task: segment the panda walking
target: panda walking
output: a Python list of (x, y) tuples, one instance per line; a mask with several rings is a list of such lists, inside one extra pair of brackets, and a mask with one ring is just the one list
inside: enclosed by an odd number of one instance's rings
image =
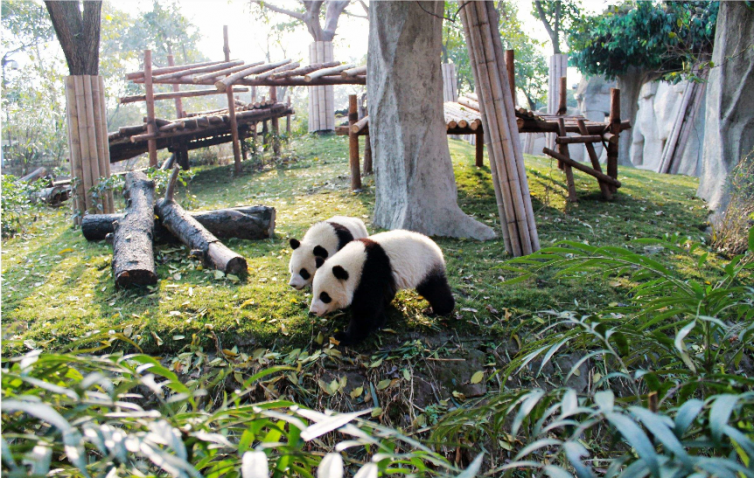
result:
[(352, 241), (331, 257), (320, 267), (313, 281), (313, 298), (309, 311), (321, 317), (332, 311), (350, 306), (352, 311), (351, 321), (346, 331), (335, 334), (334, 338), (344, 345), (360, 342), (371, 332), (383, 326), (385, 321), (384, 309), (393, 299), (398, 290), (414, 289), (429, 302), (435, 314), (446, 315), (453, 311), (455, 302), (446, 277), (445, 261), (441, 250), (433, 240), (421, 234), (403, 230), (395, 230)]

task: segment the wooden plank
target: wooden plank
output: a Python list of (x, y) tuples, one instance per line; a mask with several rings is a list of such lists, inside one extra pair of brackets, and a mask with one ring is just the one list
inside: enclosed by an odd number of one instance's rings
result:
[(216, 81), (213, 85), (220, 91), (225, 91), (228, 87), (253, 74), (262, 73), (292, 62), (290, 59), (286, 59), (279, 62), (260, 65), (251, 67), (230, 75), (223, 79)]
[(177, 78), (185, 78), (197, 74), (201, 74), (218, 71), (232, 67), (244, 64), (244, 62), (240, 60), (236, 60), (232, 61), (228, 60), (226, 62), (213, 65), (175, 72), (162, 75), (153, 76), (153, 82), (159, 82), (165, 80)]
[[(223, 62), (219, 61), (210, 61), (208, 62), (203, 62), (192, 64), (172, 66), (157, 68), (152, 68), (152, 75), (160, 75), (180, 71), (184, 71), (199, 67), (214, 65)], [(145, 75), (143, 70), (134, 72), (127, 73), (125, 77), (129, 80), (143, 79)]]
[[(155, 116), (154, 105), (154, 94), (152, 82), (152, 73), (151, 69), (152, 63), (152, 54), (151, 50), (144, 50), (144, 62), (146, 99), (147, 121), (147, 130), (148, 134), (156, 134), (156, 125), (154, 121)], [(157, 167), (157, 154), (156, 141), (150, 139), (148, 143), (149, 161), (150, 167)]]
[[(213, 89), (208, 89), (204, 90), (182, 91), (175, 92), (159, 93), (153, 95), (153, 100), (155, 101), (173, 99), (180, 102), (180, 98), (197, 97), (216, 95), (226, 93)], [(123, 97), (119, 99), (120, 104), (124, 104), (145, 101), (147, 100), (146, 95), (137, 95), (133, 96)], [(233, 93), (240, 93), (249, 91), (249, 88), (245, 87), (233, 87)], [(178, 87), (177, 83), (172, 86)], [(178, 108), (178, 104), (176, 104), (176, 108)]]
[(598, 172), (574, 160), (567, 156), (565, 156), (548, 148), (544, 148), (542, 152), (567, 164), (572, 167), (585, 173), (593, 176), (599, 180), (607, 183), (612, 187), (621, 188), (621, 182), (603, 173)]

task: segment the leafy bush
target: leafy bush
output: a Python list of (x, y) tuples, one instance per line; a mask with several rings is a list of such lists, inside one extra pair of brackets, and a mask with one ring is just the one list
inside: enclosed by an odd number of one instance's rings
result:
[[(555, 460), (573, 467), (579, 477), (592, 476), (592, 467), (580, 462), (589, 447), (602, 454), (599, 459), (608, 468), (604, 476), (658, 476), (661, 467), (668, 476), (687, 476), (692, 468), (705, 477), (716, 473), (720, 476), (753, 476), (754, 448), (748, 435), (752, 435), (754, 404), (751, 355), (754, 350), (754, 287), (750, 286), (753, 264), (743, 261), (744, 256), (736, 256), (719, 270), (720, 278), (714, 283), (705, 283), (701, 271), (708, 266), (709, 254), (676, 236), (663, 241), (639, 240), (634, 243), (691, 257), (698, 269), (697, 278), (690, 278), (656, 259), (619, 247), (597, 247), (566, 240), (530, 256), (511, 261), (510, 268), (523, 274), (510, 282), (528, 280), (534, 273), (516, 266), (558, 267), (557, 277), (579, 278), (597, 274), (610, 281), (617, 278), (634, 283), (630, 304), (613, 304), (600, 313), (579, 318), (566, 314), (535, 332), (537, 339), (527, 343), (504, 371), (503, 383), (536, 365), (536, 375), (563, 350), (582, 354), (568, 373), (566, 381), (590, 360), (595, 370), (592, 392), (580, 397), (572, 390), (513, 392), (505, 389), (489, 402), (480, 402), (451, 414), (439, 423), (434, 438), (443, 442), (457, 441), (489, 444), (501, 451), (496, 437), (505, 431), (509, 437), (506, 443), (520, 441), (523, 447), (510, 465), (501, 465), (500, 471), (522, 466), (539, 469), (549, 476), (566, 476), (564, 471), (547, 465)], [(501, 462), (505, 453), (493, 454), (493, 461)], [(739, 419), (729, 419), (737, 406)], [(536, 451), (525, 463), (517, 461)], [(633, 420), (645, 425), (648, 435)], [(606, 439), (619, 446), (604, 446)]]
[[(250, 398), (254, 390), (292, 367), (271, 367), (249, 375), (225, 367), (182, 383), (177, 375), (154, 358), (146, 355), (88, 355), (110, 345), (106, 340), (104, 347), (75, 353), (47, 354), (37, 350), (3, 362), (2, 387), (2, 455), (4, 476), (42, 476), (55, 469), (55, 476), (95, 476), (254, 477), (267, 476), (270, 468), (274, 477), (294, 475), (312, 477), (317, 469), (326, 476), (343, 476), (343, 468), (359, 469), (359, 477), (376, 477), (379, 471), (384, 475), (444, 476), (459, 471), (440, 455), (399, 432), (361, 418), (368, 410), (342, 414), (320, 413), (284, 400), (253, 403)], [(232, 393), (225, 393), (224, 378), (243, 375), (243, 386)], [(481, 456), (468, 471), (472, 476), (481, 464)], [(349, 438), (343, 441), (336, 440), (335, 429)], [(109, 340), (130, 340), (120, 334), (114, 334)]]
[(2, 179), (2, 238), (12, 237), (26, 232), (30, 223), (33, 222), (35, 214), (39, 210), (40, 204), (32, 201), (33, 194), (44, 188), (44, 182), (41, 180), (32, 184), (28, 184), (11, 175), (3, 174)]

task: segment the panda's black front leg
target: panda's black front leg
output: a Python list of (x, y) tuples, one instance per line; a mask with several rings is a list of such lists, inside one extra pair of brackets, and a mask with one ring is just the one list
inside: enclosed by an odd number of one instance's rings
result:
[(365, 303), (361, 301), (353, 301), (351, 308), (352, 317), (346, 331), (335, 333), (334, 338), (339, 341), (341, 345), (351, 345), (362, 341), (374, 330), (380, 327), (384, 322), (384, 306), (382, 302), (373, 302)]

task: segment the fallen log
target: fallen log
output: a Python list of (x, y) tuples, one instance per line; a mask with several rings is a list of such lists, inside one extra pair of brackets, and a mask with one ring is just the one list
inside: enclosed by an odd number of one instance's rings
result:
[(46, 204), (46, 205), (55, 207), (61, 205), (62, 203), (70, 198), (71, 189), (70, 182), (67, 184), (56, 184), (51, 187), (45, 188), (35, 192), (31, 196), (31, 201), (36, 202), (38, 201)]
[(44, 178), (47, 174), (47, 170), (43, 167), (40, 167), (32, 171), (26, 175), (19, 178), (20, 181), (25, 182), (30, 184), (40, 179)]
[(113, 259), (112, 264), (116, 285), (120, 287), (127, 287), (133, 285), (152, 285), (157, 283), (153, 250), (154, 222), (154, 182), (148, 178), (143, 172), (131, 172), (126, 175), (124, 193), (126, 200), (126, 212), (119, 221), (114, 221), (113, 244)]
[[(221, 239), (235, 238), (253, 240), (269, 238), (274, 235), (276, 213), (275, 208), (258, 205), (188, 213), (211, 233)], [(90, 241), (97, 241), (104, 240), (108, 234), (113, 232), (113, 223), (123, 217), (123, 214), (99, 214), (84, 216), (82, 223), (82, 232), (85, 238)], [(155, 225), (154, 243), (170, 242), (172, 235), (157, 221)]]
[(158, 202), (157, 209), (158, 215), (164, 226), (175, 236), (191, 249), (192, 254), (200, 256), (206, 265), (222, 271), (227, 274), (242, 275), (247, 273), (247, 264), (245, 258), (229, 249), (178, 204), (173, 200), (173, 194), (180, 169), (175, 167), (167, 188), (165, 198)]

